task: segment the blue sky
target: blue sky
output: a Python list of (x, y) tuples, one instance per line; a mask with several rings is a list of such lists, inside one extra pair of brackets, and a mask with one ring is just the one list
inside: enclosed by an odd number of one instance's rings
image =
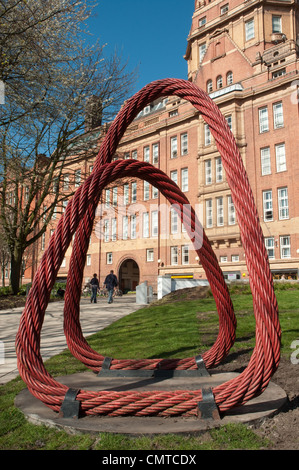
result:
[(183, 57), (186, 51), (188, 34), (190, 30), (192, 16), (194, 9), (194, 0), (153, 0), (149, 1), (141, 0), (100, 0), (98, 6), (94, 12), (96, 16), (89, 20), (88, 25), (90, 31), (102, 44), (107, 42), (106, 53), (110, 53), (116, 50), (121, 53), (124, 62), (128, 62), (128, 69), (132, 70), (138, 67), (138, 79), (134, 92), (139, 91), (142, 87), (155, 80), (167, 78), (180, 78), (187, 79), (187, 63)]

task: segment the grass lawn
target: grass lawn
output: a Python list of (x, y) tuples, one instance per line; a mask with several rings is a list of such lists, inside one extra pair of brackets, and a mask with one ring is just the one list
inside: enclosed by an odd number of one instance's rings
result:
[[(147, 358), (183, 358), (199, 354), (213, 345), (218, 331), (218, 317), (213, 296), (197, 300), (188, 300), (157, 304), (143, 308), (121, 319), (89, 338), (90, 346), (104, 355), (120, 359)], [(63, 431), (48, 428), (44, 426), (35, 426), (27, 422), (22, 413), (14, 407), (14, 398), (26, 385), (18, 378), (0, 388), (0, 449), (23, 450), (41, 449), (46, 450), (86, 450), (90, 449), (101, 450), (181, 450), (254, 449), (267, 448), (268, 443), (260, 438), (250, 429), (244, 425), (230, 425), (209, 431), (202, 435), (184, 436), (168, 435), (162, 436), (133, 438), (122, 435), (103, 433), (96, 435), (89, 434), (77, 435), (69, 435)], [(299, 287), (286, 290), (277, 285), (276, 294), (278, 299), (282, 332), (282, 355), (289, 358), (292, 351), (291, 342), (298, 339)], [(237, 353), (245, 350), (252, 351), (255, 344), (255, 321), (253, 313), (251, 292), (243, 291), (231, 289), (231, 294), (238, 322), (236, 342), (230, 353)], [(46, 362), (47, 370), (54, 376), (70, 374), (87, 369), (66, 350)]]

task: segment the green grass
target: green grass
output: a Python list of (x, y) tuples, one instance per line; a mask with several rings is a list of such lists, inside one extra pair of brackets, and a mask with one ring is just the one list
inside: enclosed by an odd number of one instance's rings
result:
[[(197, 300), (167, 303), (145, 307), (130, 315), (121, 319), (89, 338), (90, 346), (104, 355), (116, 358), (185, 358), (201, 352), (212, 346), (218, 333), (218, 318), (213, 297)], [(0, 449), (23, 450), (41, 449), (46, 450), (86, 450), (90, 449), (101, 450), (184, 450), (251, 449), (267, 448), (268, 443), (244, 425), (232, 424), (208, 431), (203, 434), (190, 436), (166, 435), (161, 436), (132, 438), (124, 435), (114, 435), (110, 433), (74, 435), (70, 435), (65, 432), (43, 426), (36, 426), (28, 423), (21, 412), (14, 405), (14, 398), (26, 385), (18, 378), (0, 388)], [(250, 293), (232, 289), (232, 298), (238, 322), (236, 342), (230, 353), (241, 354), (244, 350), (251, 352), (255, 344), (255, 322), (252, 306), (252, 297)], [(290, 346), (293, 340), (299, 339), (299, 289), (284, 290), (277, 287), (276, 291), (279, 307), (282, 332), (282, 355), (289, 357), (292, 351)], [(46, 362), (47, 370), (54, 376), (86, 370), (84, 366), (71, 355), (67, 350)]]

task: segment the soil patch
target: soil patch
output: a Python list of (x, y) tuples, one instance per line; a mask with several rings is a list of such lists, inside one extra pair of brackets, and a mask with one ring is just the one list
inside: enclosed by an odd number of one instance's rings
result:
[(0, 296), (0, 310), (7, 310), (24, 306), (26, 301), (26, 297), (24, 296), (10, 295)]
[(170, 293), (166, 295), (161, 299), (153, 302), (152, 301), (150, 305), (160, 304), (158, 305), (176, 302), (180, 302), (188, 300), (194, 300), (212, 297), (213, 296), (211, 290), (209, 286), (197, 286), (195, 287), (187, 288), (178, 290)]

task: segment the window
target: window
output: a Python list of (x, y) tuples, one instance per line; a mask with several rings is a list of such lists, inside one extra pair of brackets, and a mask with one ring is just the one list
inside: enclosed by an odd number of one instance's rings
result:
[(106, 189), (105, 192), (105, 206), (108, 208), (110, 205), (110, 189)]
[(128, 205), (129, 203), (129, 184), (127, 183), (125, 184), (124, 185), (124, 205)]
[(144, 201), (149, 200), (150, 190), (150, 184), (146, 181), (144, 181)]
[(130, 223), (131, 235), (131, 239), (136, 239), (136, 216), (135, 214), (131, 216)]
[(136, 160), (138, 155), (137, 154), (137, 150), (133, 150), (135, 151), (132, 151), (132, 159), (135, 159)]
[(172, 248), (171, 246), (171, 265), (178, 265), (178, 248), (177, 246), (173, 246)]
[(184, 245), (183, 247), (182, 245), (182, 265), (188, 265), (189, 263), (189, 247), (188, 245)]
[(206, 44), (204, 43), (199, 46), (199, 62), (200, 64), (203, 60), (204, 56), (206, 52)]
[(172, 139), (171, 137), (171, 158), (173, 158), (177, 157), (177, 137), (173, 137)]
[(132, 203), (136, 203), (137, 199), (137, 184), (136, 182), (132, 182), (131, 189), (131, 201)]
[(79, 187), (81, 182), (81, 169), (77, 170), (75, 172), (75, 187)]
[(292, 257), (291, 256), (291, 251), (290, 240), (290, 236), (281, 236), (280, 239), (280, 246), (281, 258), (283, 259)]
[(47, 234), (43, 233), (41, 239), (41, 250), (44, 251), (45, 249), (45, 239), (46, 235)]
[(273, 209), (272, 194), (272, 190), (266, 190), (268, 191), (263, 191), (263, 207), (264, 221), (272, 221), (273, 219)]
[(211, 134), (210, 129), (208, 124), (205, 124), (204, 127), (204, 134), (205, 146), (207, 146), (211, 144)]
[(225, 5), (221, 7), (220, 12), (221, 15), (223, 15), (228, 12), (229, 8), (229, 6), (230, 5), (226, 4)]
[(65, 174), (63, 180), (63, 190), (68, 190), (69, 188), (69, 174)]
[(24, 198), (26, 202), (29, 200), (29, 187), (27, 186), (25, 186), (25, 191)]
[(148, 146), (144, 148), (144, 161), (146, 162), (150, 162), (150, 150), (149, 146)]
[(219, 75), (216, 80), (216, 85), (218, 90), (219, 89), (223, 87), (223, 80), (221, 75)]
[(266, 147), (266, 148), (261, 149), (261, 172), (262, 176), (271, 174), (271, 166), (270, 151), (270, 147)]
[(266, 237), (265, 240), (265, 244), (269, 260), (270, 259), (275, 259), (275, 254), (274, 241), (274, 237)]
[(283, 69), (276, 71), (272, 73), (272, 79), (275, 79), (285, 75), (286, 74), (286, 70), (284, 67)]
[(205, 184), (208, 185), (212, 184), (212, 164), (211, 160), (207, 160), (205, 163)]
[(282, 31), (281, 16), (272, 15), (272, 32), (275, 33), (281, 33)]
[(210, 200), (206, 200), (206, 226), (207, 228), (211, 228), (213, 225), (213, 214), (212, 199), (208, 199)]
[(104, 240), (105, 242), (109, 242), (110, 231), (109, 228), (110, 230), (109, 224), (109, 220), (107, 219), (105, 220), (104, 221)]
[(106, 263), (108, 264), (112, 264), (113, 260), (113, 254), (110, 252), (106, 254)]
[(178, 215), (176, 210), (172, 208), (170, 212), (171, 226), (171, 234), (177, 234), (178, 232)]
[(267, 105), (266, 107), (260, 108), (259, 111), (259, 127), (260, 133), (263, 133), (269, 131), (268, 112), (268, 110)]
[(236, 218), (235, 207), (231, 196), (228, 196), (228, 224), (230, 225), (234, 225), (236, 222)]
[(281, 172), (286, 171), (286, 162), (285, 145), (283, 142), (282, 144), (278, 144), (275, 146), (276, 164), (276, 168), (277, 172)]
[(181, 155), (185, 155), (188, 154), (188, 135), (189, 134), (185, 133), (181, 135)]
[(211, 79), (207, 81), (207, 93), (212, 93), (213, 89), (213, 83)]
[(118, 188), (117, 187), (113, 187), (112, 192), (112, 202), (113, 206), (116, 206), (117, 204), (117, 192)]
[(227, 115), (225, 118), (227, 123), (230, 130), (232, 131), (232, 115)]
[(157, 188), (154, 186), (152, 186), (152, 197), (153, 199), (157, 199), (158, 197), (159, 192)]
[(86, 261), (87, 266), (91, 266), (91, 255), (89, 254), (87, 254)]
[(289, 218), (289, 214), (288, 195), (288, 188), (287, 187), (278, 189), (278, 204), (279, 216), (279, 220), (287, 219)]
[(181, 170), (181, 183), (182, 187), (181, 188), (183, 192), (185, 192), (189, 190), (188, 177), (188, 168), (185, 168)]
[(217, 157), (216, 160), (216, 182), (222, 182), (223, 180), (223, 173), (222, 162), (221, 157)]
[(147, 249), (146, 252), (146, 261), (149, 262), (153, 262), (154, 260), (154, 249), (150, 248), (152, 249)]
[(64, 200), (62, 203), (62, 212), (64, 213), (66, 209), (68, 202), (68, 200)]
[(128, 216), (123, 216), (122, 223), (122, 236), (123, 240), (127, 240), (128, 238)]
[(276, 129), (280, 128), (284, 126), (283, 107), (282, 102), (278, 102), (280, 103), (275, 103), (273, 106), (273, 113), (274, 125), (274, 129)]
[(151, 236), (153, 237), (157, 237), (158, 235), (158, 211), (152, 211), (151, 214)]
[(154, 144), (153, 147), (153, 157), (152, 155), (153, 160), (153, 164), (157, 164), (159, 160), (159, 144)]
[(198, 24), (199, 28), (205, 25), (206, 23), (206, 17), (202, 17), (201, 19), (200, 17)]
[(254, 38), (255, 37), (254, 26), (254, 20), (252, 19), (246, 22), (245, 23), (245, 40), (247, 41)]
[(177, 185), (178, 183), (177, 170), (174, 170), (170, 172), (170, 176), (171, 180), (175, 182)]
[(233, 84), (233, 73), (234, 72), (230, 71), (228, 73), (227, 71), (226, 78), (226, 82), (227, 86), (229, 86)]
[(217, 197), (217, 226), (223, 226), (224, 224), (224, 214), (223, 201), (223, 197), (219, 197), (218, 199)]
[(220, 256), (220, 263), (226, 263), (228, 260), (227, 256)]
[(233, 263), (234, 262), (239, 262), (239, 255), (232, 255), (231, 259)]
[(145, 212), (147, 213), (143, 213), (143, 237), (145, 238), (149, 237), (149, 213)]
[(55, 206), (52, 214), (52, 219), (55, 220), (56, 220), (57, 214), (57, 206)]
[(114, 217), (111, 221), (111, 239), (112, 241), (116, 241), (117, 225), (117, 219), (115, 218)]

